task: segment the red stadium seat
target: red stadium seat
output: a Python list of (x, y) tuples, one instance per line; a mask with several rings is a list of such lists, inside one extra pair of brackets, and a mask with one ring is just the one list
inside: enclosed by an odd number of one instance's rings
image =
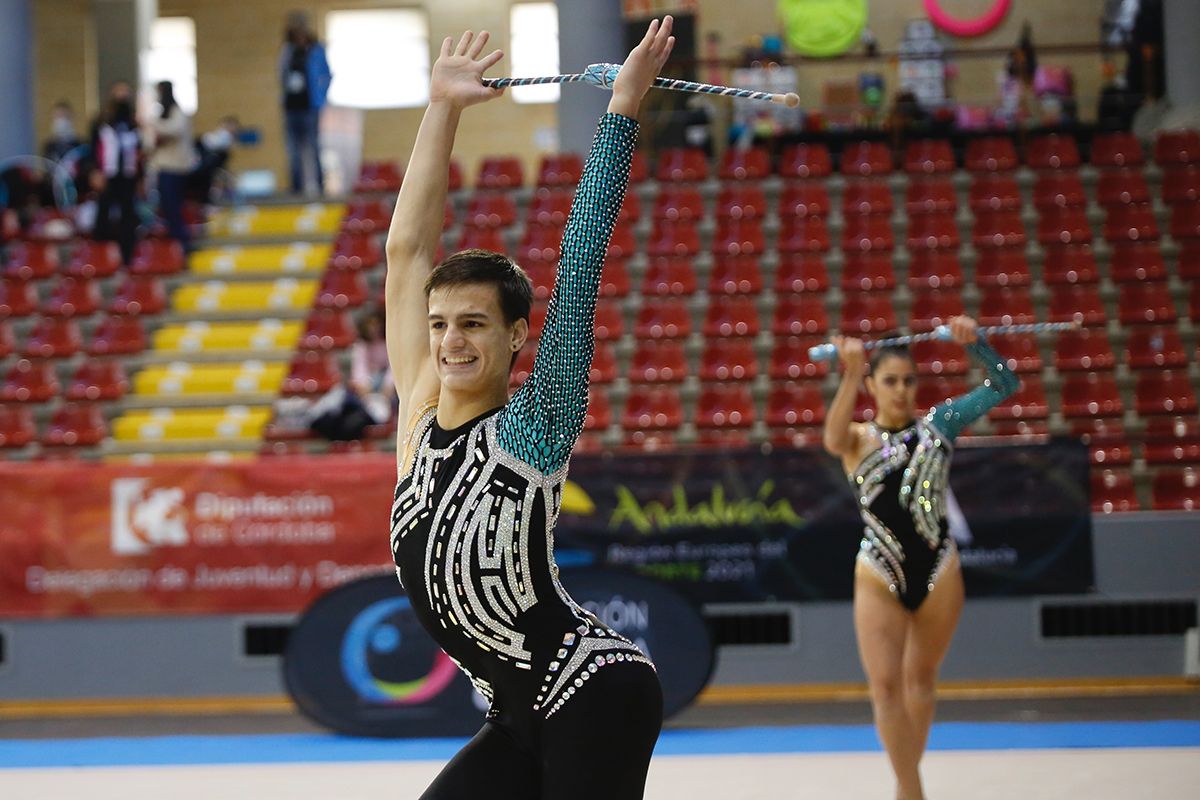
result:
[(730, 294), (758, 294), (762, 289), (762, 278), (757, 255), (733, 255), (727, 256), (715, 255), (708, 286), (708, 292), (713, 295)]
[(167, 294), (160, 278), (153, 276), (127, 276), (118, 287), (114, 296), (107, 309), (109, 313), (120, 315), (152, 315), (162, 313), (167, 308)]
[(650, 430), (677, 429), (683, 422), (683, 411), (677, 387), (643, 386), (635, 386), (630, 389), (622, 416), (622, 427), (628, 432), (637, 432)]
[(480, 249), (492, 252), (505, 253), (508, 249), (502, 232), (496, 228), (482, 228), (471, 226), (463, 226), (457, 242), (456, 250), (460, 251), (470, 249)]
[(98, 282), (92, 279), (63, 276), (53, 287), (48, 296), (41, 305), (41, 313), (48, 316), (70, 317), (79, 316), (88, 316), (99, 310), (102, 301)]
[(1119, 417), (1124, 410), (1116, 382), (1111, 372), (1078, 372), (1068, 374), (1064, 379), (1062, 388), (1061, 409), (1064, 417)]
[(1200, 166), (1193, 164), (1173, 167), (1164, 170), (1162, 178), (1162, 197), (1164, 202), (1169, 205), (1175, 205), (1200, 201)]
[(1095, 285), (1076, 284), (1052, 286), (1048, 308), (1048, 322), (1072, 322), (1086, 326), (1103, 325), (1107, 319), (1107, 313), (1103, 302)]
[(5, 278), (25, 281), (40, 280), (50, 277), (58, 270), (60, 262), (57, 245), (29, 242), (19, 242), (9, 246), (4, 259), (3, 274)]
[(1108, 207), (1133, 203), (1140, 204), (1150, 203), (1152, 199), (1149, 187), (1141, 170), (1108, 170), (1100, 174), (1097, 181), (1097, 200), (1101, 206)]
[(1200, 203), (1187, 203), (1173, 206), (1171, 210), (1169, 233), (1174, 239), (1181, 240), (1200, 239)]
[(969, 192), (969, 206), (973, 212), (1019, 211), (1023, 202), (1019, 187), (1014, 176), (1007, 174), (981, 174), (974, 177)]
[(641, 219), (642, 213), (642, 205), (640, 194), (636, 191), (631, 190), (626, 192), (624, 199), (618, 218), (618, 223), (636, 223)]
[(358, 339), (358, 334), (349, 312), (345, 310), (327, 309), (319, 309), (312, 312), (306, 320), (306, 326), (298, 345), (302, 350), (327, 350), (347, 348)]
[[(1112, 206), (1108, 207), (1104, 230), (1104, 236), (1108, 242), (1116, 244), (1121, 242), (1154, 240), (1160, 237), (1152, 206), (1148, 203), (1132, 204)], [(1200, 224), (1200, 214), (1196, 220)]]
[(601, 274), (599, 290), (599, 296), (609, 298), (622, 298), (630, 294), (632, 288), (626, 259), (609, 257), (606, 261)]
[(823, 334), (828, 331), (828, 320), (822, 298), (808, 295), (786, 296), (778, 298), (773, 316), (772, 331), (776, 336), (793, 336)]
[(715, 296), (710, 299), (703, 326), (703, 332), (706, 337), (734, 337), (757, 336), (761, 328), (760, 318), (754, 298), (746, 296)]
[(972, 172), (1002, 172), (1016, 169), (1019, 164), (1017, 153), (1011, 139), (1003, 137), (986, 137), (970, 140), (967, 145), (965, 156), (965, 168)]
[(33, 282), (6, 278), (0, 281), (0, 319), (30, 316), (36, 312), (38, 302), (36, 290)]
[(957, 251), (960, 245), (960, 238), (957, 224), (953, 213), (931, 214), (918, 215), (910, 217), (906, 241), (906, 245), (909, 251), (940, 249)]
[(791, 217), (826, 216), (830, 210), (830, 200), (824, 181), (797, 181), (784, 184), (780, 194), (778, 205), (778, 213), (781, 219)]
[(640, 341), (631, 359), (628, 376), (630, 383), (667, 383), (684, 381), (688, 373), (688, 365), (682, 341), (671, 339), (651, 340)]
[(829, 373), (830, 365), (828, 361), (813, 361), (809, 356), (809, 348), (825, 342), (825, 338), (821, 336), (776, 336), (769, 362), (769, 375), (772, 380), (789, 380), (821, 378)]
[(818, 253), (827, 252), (831, 246), (831, 240), (825, 218), (817, 216), (807, 216), (805, 217), (785, 217), (781, 219), (781, 227), (778, 238), (777, 248), (782, 253)]
[(1197, 409), (1196, 399), (1186, 372), (1165, 370), (1151, 370), (1137, 373), (1135, 385), (1135, 408), (1139, 416), (1167, 414), (1194, 414)]
[(544, 225), (526, 225), (517, 252), (521, 261), (555, 263), (559, 260), (564, 229), (559, 227)]
[(536, 295), (531, 307), (529, 322), (529, 339), (535, 341), (540, 339), (543, 327), (544, 327), (548, 313), (548, 304), (546, 301), (537, 299)]
[(111, 316), (104, 319), (94, 330), (88, 346), (88, 353), (93, 356), (114, 355), (130, 355), (139, 353), (145, 350), (147, 346), (146, 336), (140, 319), (136, 317)]
[(1026, 153), (1026, 165), (1036, 170), (1076, 169), (1080, 164), (1080, 155), (1074, 137), (1056, 134), (1044, 136), (1035, 136), (1029, 140)]
[(646, 246), (646, 254), (652, 257), (661, 256), (694, 256), (700, 252), (699, 236), (693, 223), (689, 221), (657, 220)]
[[(1185, 281), (1195, 281), (1200, 280), (1200, 240), (1184, 240), (1179, 243), (1179, 251), (1177, 259), (1177, 269), (1178, 277)], [(1193, 319), (1198, 318), (1193, 315)]]
[(691, 332), (691, 318), (687, 307), (679, 300), (662, 300), (653, 299), (645, 301), (639, 310), (635, 324), (634, 333), (638, 339), (686, 338)]
[(1098, 513), (1119, 513), (1140, 510), (1132, 477), (1129, 472), (1122, 470), (1105, 470), (1092, 470), (1091, 475), (1091, 503), (1092, 511)]
[(95, 401), (99, 400), (110, 401), (120, 399), (131, 387), (122, 361), (118, 359), (86, 360), (76, 370), (67, 385), (65, 396), (70, 401)]
[(898, 327), (894, 310), (889, 296), (885, 293), (869, 293), (856, 296), (848, 296), (844, 298), (841, 313), (840, 330), (847, 335), (880, 334)]
[(1039, 216), (1037, 227), (1038, 242), (1046, 246), (1086, 243), (1092, 241), (1092, 231), (1084, 209), (1079, 208), (1044, 209)]
[[(74, 220), (70, 211), (54, 208), (40, 208), (34, 212), (32, 218), (27, 227), (27, 237), (32, 240), (40, 242), (55, 242), (69, 239), (77, 233)], [(185, 205), (185, 216), (188, 209)]]
[(1177, 318), (1176, 309), (1168, 285), (1164, 283), (1133, 283), (1120, 285), (1118, 302), (1119, 320), (1124, 325), (1153, 324), (1173, 324)]
[(745, 381), (752, 380), (758, 375), (758, 362), (752, 338), (718, 338), (707, 340), (700, 364), (700, 377), (702, 381)]
[(963, 348), (959, 345), (953, 342), (934, 339), (914, 342), (910, 348), (919, 375), (943, 375), (950, 376), (966, 374), (970, 361)]
[(712, 243), (712, 252), (717, 256), (745, 256), (763, 253), (765, 246), (765, 240), (760, 222), (756, 219), (724, 219), (719, 222)]
[(910, 216), (927, 213), (953, 213), (957, 208), (957, 192), (950, 178), (940, 178), (911, 179), (906, 189), (905, 209)]
[(613, 416), (610, 399), (608, 393), (596, 387), (589, 387), (589, 399), (584, 426), (584, 431), (601, 431), (610, 427), (613, 421)]
[(904, 162), (904, 171), (913, 174), (946, 173), (953, 172), (956, 167), (954, 154), (949, 141), (942, 139), (921, 139), (909, 142), (905, 149)]
[(892, 171), (892, 157), (887, 145), (883, 142), (860, 141), (846, 144), (841, 153), (841, 171), (843, 175), (854, 177), (863, 177), (885, 175)]
[(656, 199), (652, 210), (652, 215), (655, 220), (668, 220), (699, 221), (704, 217), (705, 211), (704, 199), (697, 187), (685, 185), (663, 186)]
[(1200, 162), (1200, 132), (1193, 130), (1170, 130), (1159, 133), (1155, 143), (1155, 161), (1162, 166), (1196, 163)]
[(965, 310), (961, 296), (957, 290), (950, 289), (946, 290), (935, 289), (931, 290), (913, 290), (909, 318), (909, 325), (916, 332), (928, 331), (948, 322), (950, 318), (965, 314)]
[(1110, 276), (1115, 282), (1122, 283), (1142, 281), (1165, 281), (1168, 277), (1167, 269), (1157, 240), (1117, 242), (1113, 244), (1110, 262)]
[(707, 158), (703, 150), (696, 148), (666, 148), (660, 153), (655, 170), (655, 178), (661, 183), (674, 182), (695, 182), (707, 180), (709, 172)]
[(964, 378), (957, 376), (933, 376), (918, 382), (915, 401), (917, 409), (923, 412), (949, 399), (962, 395), (970, 389)]
[(503, 191), (478, 191), (473, 195), (468, 203), (464, 220), (465, 225), (483, 228), (493, 228), (508, 227), (515, 222), (517, 215), (516, 205), (511, 194)]
[(616, 380), (618, 373), (618, 368), (616, 356), (613, 344), (609, 341), (601, 341), (596, 343), (591, 366), (589, 372), (589, 381), (594, 384), (607, 384)]
[(79, 327), (73, 319), (43, 317), (36, 322), (23, 343), (22, 354), (30, 358), (67, 358), (81, 351), (82, 343)]
[(97, 445), (108, 436), (108, 428), (99, 406), (93, 403), (68, 403), (57, 409), (52, 416), (45, 432), (41, 438), (41, 443), (48, 447), (88, 447)]
[(727, 219), (760, 219), (765, 216), (767, 209), (767, 202), (762, 188), (756, 185), (734, 185), (732, 186), (723, 186), (718, 193), (716, 204), (716, 215), (718, 220)]
[(356, 308), (366, 302), (369, 293), (366, 281), (361, 273), (333, 270), (328, 270), (325, 274), (317, 293), (315, 304), (316, 308), (331, 308), (335, 309)]
[(975, 265), (975, 282), (980, 287), (1000, 286), (1028, 286), (1032, 281), (1024, 249), (1019, 247), (1010, 248), (992, 248), (979, 250)]
[(641, 183), (647, 180), (649, 176), (649, 167), (643, 152), (639, 150), (635, 150), (631, 161), (629, 181), (631, 185)]
[(443, 221), (443, 230), (447, 230), (451, 228), (456, 224), (457, 212), (453, 198), (447, 197), (444, 208)]
[(843, 215), (848, 216), (864, 214), (891, 214), (894, 208), (891, 188), (885, 180), (851, 180), (846, 183), (842, 198), (842, 207)]
[(383, 262), (383, 252), (375, 237), (367, 235), (342, 234), (335, 240), (329, 264), (330, 268), (342, 270), (351, 270), (370, 269)]
[(288, 376), (284, 379), (281, 390), (284, 396), (308, 395), (318, 395), (326, 392), (342, 381), (341, 372), (332, 354), (320, 351), (309, 350), (300, 352), (291, 362)]
[[(537, 190), (531, 198), (526, 217), (527, 222), (532, 224), (557, 226), (561, 228), (565, 225), (574, 197), (573, 192), (567, 189), (550, 189), (545, 188)], [(638, 197), (635, 192), (629, 192), (626, 197), (626, 205), (630, 204), (630, 199)]]
[(907, 283), (911, 289), (937, 288), (954, 288), (962, 285), (963, 277), (957, 254), (954, 250), (917, 250), (910, 253)]
[(1096, 417), (1087, 417), (1069, 420), (1070, 434), (1078, 437), (1089, 447), (1089, 456), (1093, 466), (1127, 466), (1132, 463), (1132, 449), (1119, 419), (1108, 419)]
[(975, 220), (972, 239), (975, 248), (980, 249), (1007, 247), (1023, 247), (1026, 242), (1026, 233), (1018, 212), (1014, 211), (977, 211)]
[(352, 191), (357, 194), (375, 192), (397, 192), (401, 186), (403, 174), (401, 170), (394, 162), (380, 161), (366, 161), (361, 165), (359, 174)]
[(1077, 331), (1067, 331), (1059, 334), (1055, 348), (1055, 368), (1060, 371), (1112, 370), (1116, 364), (1116, 359), (1104, 329), (1084, 329)]
[(60, 390), (60, 386), (54, 371), (49, 362), (20, 359), (9, 369), (0, 388), (0, 402), (38, 403), (46, 401), (58, 395)]
[(1160, 417), (1147, 419), (1144, 434), (1143, 451), (1146, 463), (1151, 465), (1193, 463), (1200, 463), (1200, 424), (1196, 420), (1183, 417)]
[(545, 154), (541, 159), (537, 183), (541, 187), (571, 187), (577, 184), (582, 174), (584, 164), (582, 156), (576, 153)]
[(1033, 195), (1033, 202), (1036, 209), (1041, 210), (1055, 208), (1078, 207), (1086, 206), (1087, 199), (1082, 182), (1076, 172), (1046, 172), (1039, 175), (1034, 186)]
[(69, 261), (63, 269), (65, 274), (77, 277), (92, 278), (105, 278), (116, 274), (121, 267), (120, 253), (116, 243), (82, 240), (72, 252)]
[(361, 233), (372, 234), (386, 231), (392, 218), (393, 207), (389, 200), (352, 200), (348, 203), (345, 215), (342, 222), (342, 230), (353, 233)]
[(28, 407), (20, 406), (0, 405), (0, 448), (9, 449), (16, 449), (25, 447), (35, 439), (37, 433), (32, 412)]
[(875, 250), (892, 251), (895, 246), (893, 231), (890, 217), (883, 215), (860, 215), (845, 218), (842, 236), (842, 248), (847, 253)]
[(992, 344), (998, 353), (1006, 359), (1009, 369), (1018, 373), (1041, 373), (1043, 362), (1036, 336), (1032, 334), (1015, 334), (997, 338)]
[(630, 259), (637, 253), (637, 245), (632, 224), (618, 220), (612, 232), (606, 252), (606, 259)]
[(777, 293), (823, 292), (829, 287), (828, 273), (823, 258), (819, 253), (781, 253), (776, 269), (773, 287)]
[(1126, 358), (1128, 366), (1133, 370), (1158, 368), (1177, 369), (1186, 369), (1189, 362), (1188, 352), (1181, 339), (1177, 328), (1173, 326), (1165, 327), (1137, 326), (1130, 329), (1126, 347)]
[(1043, 279), (1047, 284), (1052, 285), (1096, 283), (1101, 280), (1094, 253), (1090, 244), (1044, 245), (1044, 258), (1042, 267)]
[(743, 383), (718, 384), (703, 384), (696, 404), (695, 421), (696, 426), (701, 429), (746, 428), (752, 426), (755, 420), (755, 406), (749, 387)]
[(490, 156), (484, 158), (480, 165), (476, 188), (481, 189), (501, 190), (517, 188), (523, 185), (524, 181), (523, 167), (520, 158), (513, 156)]
[(799, 426), (817, 426), (824, 422), (826, 410), (819, 383), (805, 382), (787, 382), (773, 384), (769, 393), (766, 405), (766, 423), (773, 428), (785, 428)]
[(998, 420), (1013, 419), (1046, 419), (1049, 414), (1049, 406), (1040, 376), (1029, 375), (1022, 378), (1020, 388), (1012, 395), (993, 408), (989, 413), (989, 418)]
[(171, 275), (184, 270), (185, 263), (184, 250), (178, 241), (147, 239), (137, 245), (128, 271), (133, 274)]
[(784, 178), (819, 179), (829, 176), (832, 171), (832, 161), (828, 148), (823, 144), (801, 144), (787, 146), (783, 151), (778, 170), (778, 174)]
[(841, 286), (844, 292), (876, 291), (889, 290), (895, 287), (896, 281), (893, 269), (891, 254), (883, 251), (859, 252), (847, 251), (842, 271)]
[(667, 257), (655, 257), (650, 259), (641, 286), (641, 292), (645, 295), (667, 295), (684, 296), (693, 294), (697, 288), (697, 282), (691, 258), (671, 256)]
[(11, 324), (6, 321), (0, 321), (0, 359), (6, 358), (14, 353), (16, 349), (16, 343)]
[(1141, 146), (1135, 136), (1128, 132), (1112, 132), (1097, 135), (1092, 139), (1091, 148), (1091, 164), (1096, 167), (1141, 167), (1144, 163), (1144, 158)]
[(1031, 297), (1028, 289), (1023, 287), (997, 286), (980, 288), (980, 312), (978, 318), (979, 323), (984, 326), (999, 325), (1029, 324), (1036, 321)]
[(1160, 469), (1154, 476), (1152, 486), (1152, 501), (1154, 510), (1177, 510), (1192, 511), (1200, 509), (1200, 472), (1193, 468), (1188, 467), (1181, 469)]
[(769, 152), (763, 147), (739, 148), (734, 147), (726, 150), (722, 157), (718, 175), (723, 180), (758, 180), (768, 177), (771, 173), (771, 166)]
[(852, 418), (855, 422), (869, 422), (874, 419), (876, 412), (875, 401), (869, 396), (865, 390), (860, 389), (856, 402), (855, 409)]

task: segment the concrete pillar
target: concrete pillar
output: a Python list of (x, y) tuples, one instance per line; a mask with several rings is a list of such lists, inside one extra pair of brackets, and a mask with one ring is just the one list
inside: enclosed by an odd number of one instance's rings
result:
[(140, 88), (141, 70), (140, 62), (149, 45), (150, 26), (157, 15), (157, 0), (93, 0), (93, 11), (95, 24), (98, 83), (102, 108), (110, 86), (117, 81), (127, 81), (136, 88)]
[(14, 156), (34, 154), (37, 150), (34, 133), (33, 66), (31, 43), (33, 39), (32, 0), (0, 0), (0, 97), (5, 98), (5, 113), (0, 116), (0, 160)]
[[(605, 62), (620, 63), (626, 55), (621, 3), (590, 0), (558, 0), (560, 71), (564, 73), (580, 72), (590, 63)], [(585, 86), (564, 86), (558, 105), (558, 131), (561, 151), (586, 154), (590, 146), (598, 119), (605, 112), (610, 98), (609, 92)]]
[(1200, 3), (1195, 0), (1164, 0), (1165, 55), (1166, 67), (1166, 95), (1174, 107), (1200, 106), (1200, 47), (1196, 46), (1200, 38)]

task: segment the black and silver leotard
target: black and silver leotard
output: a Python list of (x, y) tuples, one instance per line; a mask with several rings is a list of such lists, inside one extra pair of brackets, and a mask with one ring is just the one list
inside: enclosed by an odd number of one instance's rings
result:
[(950, 463), (955, 441), (961, 431), (1019, 388), (1019, 381), (1002, 359), (982, 338), (965, 349), (988, 373), (983, 383), (968, 393), (943, 402), (904, 428), (892, 430), (872, 426), (882, 444), (868, 455), (849, 476), (865, 527), (857, 560), (875, 572), (908, 610), (917, 610), (956, 551), (954, 541), (948, 534), (945, 501)]
[(609, 113), (601, 120), (564, 233), (559, 270), (531, 375), (508, 403), (451, 431), (438, 426), (435, 407), (425, 410), (412, 430), (392, 509), (392, 546), (397, 570), (418, 619), (491, 704), (484, 729), (427, 791), (425, 798), (496, 797), (547, 798), (638, 797), (661, 722), (661, 692), (652, 664), (636, 646), (575, 603), (560, 583), (553, 553), (553, 534), (572, 448), (582, 429), (588, 402), (588, 374), (594, 348), (593, 320), (604, 254), (623, 200), (637, 129), (635, 120)]

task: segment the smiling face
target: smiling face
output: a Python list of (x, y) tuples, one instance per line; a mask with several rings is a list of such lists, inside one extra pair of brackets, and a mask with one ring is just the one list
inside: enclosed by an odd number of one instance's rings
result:
[(498, 290), (495, 285), (474, 283), (448, 286), (434, 289), (429, 293), (428, 316), (430, 352), (442, 389), (465, 396), (506, 392), (514, 355), (523, 346), (528, 335), (528, 323), (522, 318), (510, 324), (505, 320), (500, 303)]
[(916, 399), (917, 377), (915, 365), (911, 358), (901, 355), (886, 355), (877, 363), (865, 382), (868, 391), (875, 401), (877, 412), (876, 421), (885, 427), (897, 427), (908, 424), (916, 415)]

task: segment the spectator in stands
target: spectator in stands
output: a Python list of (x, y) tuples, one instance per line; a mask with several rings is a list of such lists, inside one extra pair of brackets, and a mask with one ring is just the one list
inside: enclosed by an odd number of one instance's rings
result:
[(309, 26), (307, 16), (301, 12), (293, 12), (288, 16), (279, 68), (281, 80), (292, 193), (298, 194), (304, 191), (304, 173), (303, 162), (306, 156), (310, 157), (315, 173), (318, 195), (324, 191), (324, 177), (320, 162), (319, 125), (320, 110), (324, 106), (331, 76), (324, 49)]
[(162, 81), (157, 84), (159, 111), (150, 119), (147, 127), (154, 143), (149, 162), (150, 168), (156, 175), (160, 211), (167, 225), (171, 238), (179, 241), (186, 251), (190, 249), (190, 236), (183, 216), (184, 196), (186, 184), (195, 162), (190, 120), (174, 98), (172, 82)]
[(93, 184), (99, 193), (94, 234), (97, 239), (118, 241), (123, 262), (127, 265), (131, 262), (136, 241), (137, 220), (135, 202), (140, 165), (141, 144), (136, 125), (133, 94), (117, 92), (110, 100), (105, 114), (96, 130), (94, 150), (96, 162)]
[(188, 190), (203, 202), (208, 202), (211, 198), (216, 177), (220, 171), (227, 168), (233, 146), (240, 131), (240, 122), (236, 116), (229, 115), (222, 118), (216, 128), (200, 136), (196, 141), (197, 165), (189, 177)]
[(359, 322), (359, 339), (351, 346), (351, 362), (350, 387), (361, 399), (370, 414), (377, 424), (387, 423), (392, 417), (396, 403), (395, 387), (389, 364), (384, 336), (385, 328), (385, 316), (382, 308), (376, 308)]
[(57, 162), (71, 151), (80, 146), (81, 142), (76, 130), (74, 116), (71, 105), (66, 100), (61, 100), (53, 106), (51, 114), (50, 136), (44, 142), (42, 154), (46, 159)]

